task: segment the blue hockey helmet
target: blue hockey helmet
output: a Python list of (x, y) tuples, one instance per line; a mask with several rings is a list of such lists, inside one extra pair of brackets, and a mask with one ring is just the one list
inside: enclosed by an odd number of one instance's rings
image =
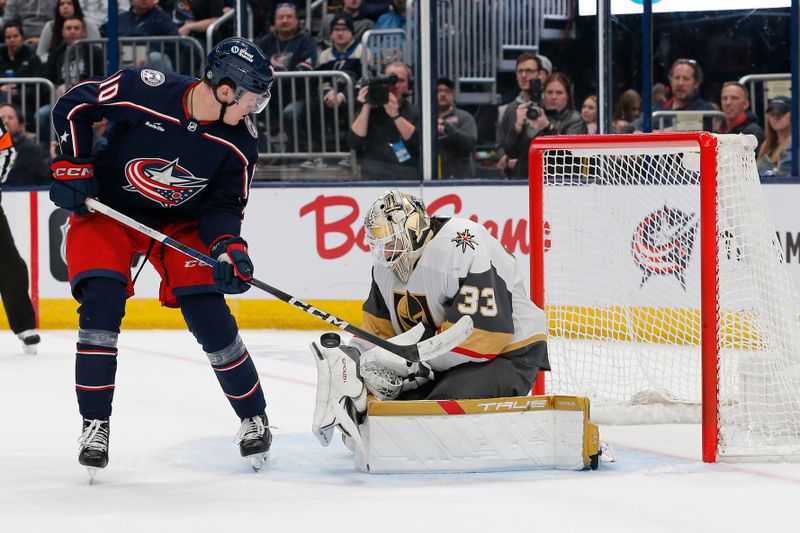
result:
[[(270, 87), (274, 78), (274, 72), (269, 61), (260, 48), (250, 41), (239, 37), (231, 37), (220, 42), (208, 55), (206, 68), (205, 77), (212, 87), (217, 87), (223, 80), (228, 79), (235, 85), (235, 93), (234, 102), (254, 105), (254, 112), (258, 113), (264, 110), (270, 99)], [(254, 101), (240, 102), (246, 92), (254, 93), (255, 97), (249, 96)]]

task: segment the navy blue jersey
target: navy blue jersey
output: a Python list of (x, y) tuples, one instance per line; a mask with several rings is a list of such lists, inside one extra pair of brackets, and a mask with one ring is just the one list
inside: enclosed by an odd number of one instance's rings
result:
[[(239, 235), (244, 210), (257, 159), (257, 133), (249, 116), (234, 127), (221, 122), (197, 122), (190, 118), (187, 108), (190, 88), (199, 83), (197, 79), (146, 68), (133, 68), (120, 71), (104, 80), (88, 80), (75, 85), (55, 103), (52, 116), (62, 155), (92, 160), (99, 185), (99, 200), (147, 225), (157, 227), (167, 223), (190, 220), (199, 220), (201, 236), (207, 245), (223, 235)], [(92, 158), (92, 124), (106, 117), (112, 124), (108, 146)]]

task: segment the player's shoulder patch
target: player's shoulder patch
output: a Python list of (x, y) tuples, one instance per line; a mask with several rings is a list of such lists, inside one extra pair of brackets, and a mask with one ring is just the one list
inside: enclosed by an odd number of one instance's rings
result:
[(451, 237), (451, 242), (454, 243), (456, 248), (460, 248), (462, 252), (466, 252), (467, 247), (474, 250), (479, 245), (477, 237), (475, 234), (471, 233), (469, 228), (465, 228), (461, 231), (456, 231), (455, 236)]
[(247, 128), (252, 137), (257, 139), (258, 135), (255, 124), (254, 124), (249, 115), (247, 117), (246, 115), (244, 121)]
[(162, 72), (150, 69), (143, 69), (140, 74), (142, 81), (147, 85), (152, 87), (156, 87), (162, 85), (165, 81), (165, 76)]

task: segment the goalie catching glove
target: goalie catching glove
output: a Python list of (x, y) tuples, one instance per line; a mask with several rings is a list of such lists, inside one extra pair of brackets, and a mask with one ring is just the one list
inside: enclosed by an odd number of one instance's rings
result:
[[(410, 362), (380, 347), (359, 339), (353, 339), (352, 346), (360, 351), (359, 370), (367, 389), (380, 400), (394, 400), (404, 391), (415, 389), (434, 379), (433, 372), (425, 362)], [(425, 331), (424, 325), (420, 322), (412, 329), (387, 340), (398, 345), (411, 345), (419, 342)]]

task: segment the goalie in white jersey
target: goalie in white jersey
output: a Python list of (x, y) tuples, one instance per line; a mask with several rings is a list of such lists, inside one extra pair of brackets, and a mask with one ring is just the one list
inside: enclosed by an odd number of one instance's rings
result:
[(528, 395), (539, 370), (549, 370), (546, 342), (546, 324), (544, 312), (529, 299), (524, 286), (524, 273), (511, 253), (482, 226), (467, 219), (430, 217), (422, 201), (407, 193), (391, 190), (383, 194), (368, 210), (363, 225), (375, 260), (369, 297), (364, 305), (364, 329), (386, 338), (407, 332), (403, 343), (417, 342), (420, 333), (427, 338), (448, 329), (464, 315), (470, 316), (474, 324), (472, 334), (457, 347), (422, 363), (409, 364), (385, 350), (373, 349), (356, 339), (353, 344), (361, 351), (360, 371), (368, 389), (382, 399), (471, 399)]
[(529, 393), (540, 370), (549, 370), (544, 313), (529, 300), (524, 287), (524, 275), (513, 256), (483, 227), (466, 219), (430, 217), (420, 199), (397, 190), (389, 190), (369, 208), (363, 225), (375, 260), (370, 293), (364, 305), (364, 329), (400, 345), (417, 344), (421, 360), (414, 363), (362, 339), (354, 338), (349, 345), (341, 345), (339, 335), (327, 333), (311, 346), (318, 369), (318, 386), (312, 431), (325, 447), (330, 444), (336, 426), (348, 437), (364, 470), (368, 454), (360, 432), (368, 406), (367, 390), (381, 400), (460, 400), (524, 396)]

